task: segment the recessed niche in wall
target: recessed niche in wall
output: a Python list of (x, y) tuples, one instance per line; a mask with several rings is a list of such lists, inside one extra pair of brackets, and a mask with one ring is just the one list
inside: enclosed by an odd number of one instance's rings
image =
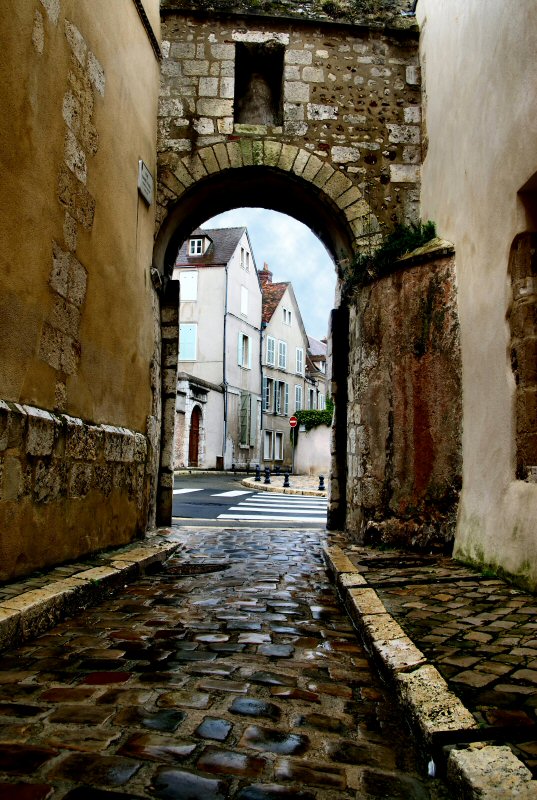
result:
[(283, 117), (282, 110), (282, 98), (284, 47), (275, 41), (261, 44), (245, 43), (236, 43), (234, 122), (242, 124), (263, 125), (281, 125)]

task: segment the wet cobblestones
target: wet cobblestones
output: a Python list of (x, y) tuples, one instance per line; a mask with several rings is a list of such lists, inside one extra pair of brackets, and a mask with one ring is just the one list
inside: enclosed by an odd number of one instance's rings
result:
[(364, 800), (445, 800), (448, 796), (440, 782), (418, 776), (411, 739), (370, 665), (329, 583), (320, 559), (320, 531), (189, 529), (187, 556), (173, 557), (160, 572), (128, 587), (105, 605), (87, 611), (3, 657), (0, 669), (0, 796), (15, 800), (88, 800), (158, 798), (239, 798), (243, 800), (357, 798)]
[(479, 723), (479, 735), (483, 740), (509, 744), (515, 753), (537, 777), (537, 598), (514, 587), (499, 579), (483, 577), (475, 570), (443, 557), (426, 557), (394, 552), (381, 552), (352, 546), (346, 548), (346, 553), (376, 591), (388, 611), (441, 674)]

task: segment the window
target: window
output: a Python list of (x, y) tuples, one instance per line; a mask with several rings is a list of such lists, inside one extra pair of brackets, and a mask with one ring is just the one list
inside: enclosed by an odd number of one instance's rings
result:
[(315, 409), (315, 390), (313, 389), (309, 389), (308, 392), (308, 409), (311, 410)]
[(269, 378), (263, 377), (263, 411), (272, 411), (273, 387), (274, 381)]
[(319, 393), (318, 398), (318, 409), (320, 410), (324, 410), (326, 406), (325, 398), (325, 394), (321, 393)]
[(283, 369), (287, 369), (287, 344), (283, 341), (278, 341), (278, 368)]
[(319, 368), (322, 373), (326, 373), (326, 361), (321, 361), (319, 364)]
[(291, 325), (291, 311), (285, 308), (283, 308), (283, 322), (288, 325)]
[(274, 460), (283, 460), (283, 432), (276, 432), (275, 435)]
[(272, 431), (264, 431), (264, 445), (263, 454), (264, 460), (272, 460), (273, 446), (273, 435)]
[(248, 273), (250, 270), (250, 254), (247, 250), (245, 253), (245, 269)]
[(299, 385), (295, 385), (295, 412), (302, 410), (303, 396), (303, 388)]
[(246, 286), (241, 286), (240, 310), (241, 315), (247, 316), (248, 312), (248, 290)]
[(240, 253), (240, 265), (241, 269), (244, 269), (245, 267), (245, 249), (242, 247), (241, 246)]
[(193, 323), (180, 323), (179, 342), (179, 361), (195, 361), (197, 356), (196, 354), (197, 348), (197, 324)]
[(289, 411), (289, 388), (288, 384), (282, 381), (275, 381), (275, 413), (278, 414), (288, 415)]
[(197, 295), (198, 273), (194, 270), (188, 271), (180, 272), (179, 276), (180, 286), (180, 298), (181, 302), (186, 301), (197, 301)]
[(304, 352), (303, 348), (296, 348), (296, 373), (302, 375), (304, 372)]
[(193, 256), (198, 255), (203, 255), (203, 238), (193, 238), (189, 240), (189, 255)]
[(266, 359), (267, 365), (271, 366), (275, 366), (275, 340), (272, 336), (267, 336), (266, 345)]
[(238, 365), (244, 368), (250, 369), (251, 367), (252, 354), (251, 341), (249, 336), (241, 332), (238, 335)]

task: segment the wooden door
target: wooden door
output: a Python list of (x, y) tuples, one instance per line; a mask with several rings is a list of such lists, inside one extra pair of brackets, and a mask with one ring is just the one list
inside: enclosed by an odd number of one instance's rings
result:
[(189, 466), (198, 466), (199, 454), (200, 421), (201, 414), (200, 410), (197, 406), (192, 411), (189, 436)]

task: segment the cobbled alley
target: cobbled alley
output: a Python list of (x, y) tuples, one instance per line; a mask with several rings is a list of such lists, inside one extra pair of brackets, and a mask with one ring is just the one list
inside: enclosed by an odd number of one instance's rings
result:
[[(0, 714), (3, 719), (0, 750), (0, 797), (9, 800), (134, 800), (138, 798), (238, 798), (242, 800), (350, 798), (396, 800), (445, 800), (448, 796), (440, 780), (423, 777), (411, 738), (337, 600), (321, 560), (321, 530), (191, 529), (186, 534), (186, 549), (168, 561), (158, 572), (126, 587), (107, 602), (57, 626), (48, 633), (3, 656), (0, 671)], [(184, 531), (172, 534), (184, 540)]]

